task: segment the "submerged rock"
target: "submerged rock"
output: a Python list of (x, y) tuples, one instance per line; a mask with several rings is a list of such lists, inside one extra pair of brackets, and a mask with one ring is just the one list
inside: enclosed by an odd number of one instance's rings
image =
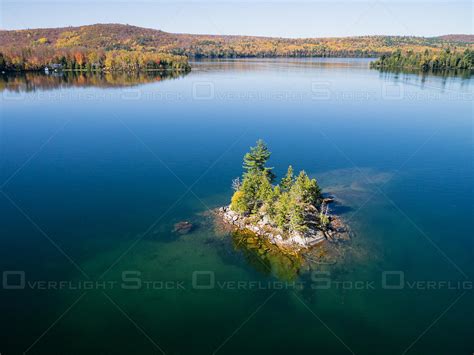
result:
[(176, 223), (174, 226), (173, 232), (175, 233), (182, 234), (186, 234), (190, 232), (193, 228), (193, 224), (187, 221), (183, 221)]
[(332, 197), (327, 197), (325, 198), (321, 201), (325, 204), (330, 204), (335, 202), (335, 199)]

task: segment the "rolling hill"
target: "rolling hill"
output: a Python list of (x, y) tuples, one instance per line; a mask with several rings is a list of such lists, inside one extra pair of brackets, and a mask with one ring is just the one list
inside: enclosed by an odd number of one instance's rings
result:
[(0, 31), (0, 49), (4, 51), (22, 48), (45, 49), (52, 48), (56, 49), (81, 48), (108, 51), (112, 50), (143, 51), (161, 52), (192, 57), (260, 57), (291, 56), (295, 57), (326, 56), (373, 57), (392, 53), (395, 49), (410, 50), (421, 52), (427, 49), (435, 52), (447, 47), (458, 49), (473, 48), (474, 35), (449, 35), (431, 38), (404, 36), (372, 36), (333, 38), (309, 38), (299, 39), (241, 36), (201, 35), (167, 33), (160, 30), (150, 29), (127, 25), (115, 24), (97, 24), (77, 27), (15, 30), (11, 31)]

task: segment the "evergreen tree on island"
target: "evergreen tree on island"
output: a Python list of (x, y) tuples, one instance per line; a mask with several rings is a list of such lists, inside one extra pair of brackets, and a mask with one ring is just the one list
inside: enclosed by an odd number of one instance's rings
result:
[(306, 173), (302, 170), (295, 179), (292, 166), (289, 166), (287, 173), (278, 185), (274, 186), (273, 183), (276, 177), (271, 168), (266, 166), (271, 154), (263, 140), (258, 140), (255, 147), (251, 147), (249, 152), (244, 156), (243, 168), (245, 169), (241, 183), (232, 198), (230, 209), (242, 215), (264, 217), (269, 223), (287, 232), (298, 231), (303, 232), (307, 229), (306, 212), (311, 210), (316, 212), (321, 200), (321, 191), (315, 179), (310, 179)]
[(271, 155), (266, 144), (263, 140), (259, 139), (256, 146), (250, 148), (250, 152), (245, 154), (244, 159), (243, 167), (246, 171), (246, 173), (254, 173), (261, 172), (266, 174), (272, 183), (275, 177), (272, 171), (273, 168), (264, 166), (267, 162)]

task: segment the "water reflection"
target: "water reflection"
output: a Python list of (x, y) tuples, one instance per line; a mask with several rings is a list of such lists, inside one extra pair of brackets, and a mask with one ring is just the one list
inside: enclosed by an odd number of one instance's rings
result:
[[(461, 87), (469, 85), (471, 76), (474, 71), (468, 70), (435, 70), (427, 71), (403, 69), (403, 70), (395, 69), (397, 70), (381, 69), (372, 69), (380, 71), (380, 77), (385, 80), (402, 83), (409, 85), (414, 85), (423, 89), (425, 88), (432, 88), (444, 90), (452, 83)], [(430, 82), (430, 79), (436, 79), (437, 86), (433, 88)]]
[(284, 281), (291, 281), (296, 278), (303, 263), (301, 256), (295, 253), (283, 253), (278, 248), (262, 239), (255, 236), (251, 231), (235, 231), (231, 233), (234, 250), (241, 252), (248, 263), (250, 265), (258, 271), (265, 275), (272, 275)]
[(231, 70), (234, 71), (259, 71), (266, 70), (284, 72), (292, 71), (307, 72), (313, 71), (316, 69), (352, 69), (356, 68), (363, 69), (368, 69), (371, 61), (376, 60), (373, 58), (228, 58), (224, 59), (205, 59), (201, 60), (197, 59), (190, 63), (194, 71), (201, 71), (224, 72)]
[(175, 79), (186, 75), (186, 73), (168, 72), (149, 72), (127, 73), (103, 73), (81, 72), (63, 72), (48, 74), (36, 72), (26, 72), (22, 73), (14, 73), (2, 74), (0, 77), (0, 91), (8, 90), (16, 92), (33, 92), (37, 90), (51, 90), (69, 87), (88, 87), (92, 86), (105, 88), (122, 87), (128, 87), (171, 79)]
[(379, 70), (383, 75), (387, 76), (409, 74), (418, 74), (421, 78), (425, 78), (428, 76), (435, 76), (444, 78), (455, 77), (465, 79), (469, 79), (474, 71), (466, 69), (457, 69), (435, 70), (426, 71), (414, 69), (373, 69), (375, 70)]

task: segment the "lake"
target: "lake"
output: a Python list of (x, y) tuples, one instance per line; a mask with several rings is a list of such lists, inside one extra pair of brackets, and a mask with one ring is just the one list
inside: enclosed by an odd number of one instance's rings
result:
[[(469, 75), (459, 76), (381, 72), (369, 69), (369, 59), (238, 59), (195, 62), (189, 75), (160, 76), (154, 75), (3, 75), (1, 82), (0, 188), (1, 353), (64, 353), (271, 354), (304, 353), (469, 354), (473, 352), (474, 304), (472, 282), (474, 266), (473, 217), (473, 83)], [(338, 246), (338, 261), (295, 270), (280, 256), (266, 256), (248, 248), (214, 224), (208, 210), (227, 204), (232, 196), (231, 180), (241, 174), (243, 154), (261, 137), (273, 151), (270, 163), (279, 178), (290, 164), (316, 178), (324, 191), (336, 196), (338, 213), (349, 223), (356, 236), (348, 243)], [(173, 233), (175, 223), (188, 220), (195, 226), (189, 234)]]

